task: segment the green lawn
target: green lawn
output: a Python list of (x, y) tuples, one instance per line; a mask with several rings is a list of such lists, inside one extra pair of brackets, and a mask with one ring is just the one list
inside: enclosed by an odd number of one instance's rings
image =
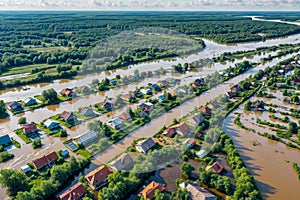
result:
[(25, 135), (23, 134), (22, 129), (17, 129), (16, 132), (17, 135), (27, 144), (31, 143), (33, 141)]

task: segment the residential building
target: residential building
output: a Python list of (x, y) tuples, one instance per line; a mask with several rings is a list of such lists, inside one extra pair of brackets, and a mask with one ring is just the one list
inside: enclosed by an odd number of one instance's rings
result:
[(158, 183), (154, 181), (153, 181), (145, 187), (140, 193), (141, 196), (146, 200), (150, 199), (150, 200), (154, 199), (155, 191), (158, 190), (161, 192), (165, 191), (165, 188), (161, 185)]
[(124, 121), (128, 122), (132, 121), (132, 119), (130, 115), (124, 112), (120, 114), (119, 117), (121, 119)]
[(93, 131), (88, 131), (90, 132), (87, 132), (75, 137), (74, 140), (78, 143), (84, 146), (87, 146), (92, 143), (98, 140), (99, 138), (98, 134), (97, 133)]
[(15, 101), (11, 103), (7, 106), (13, 111), (19, 111), (23, 110), (23, 107), (19, 102)]
[(129, 102), (132, 101), (133, 98), (132, 95), (128, 94), (123, 94), (125, 95), (121, 95), (120, 98), (125, 101)]
[(223, 171), (224, 167), (217, 161), (218, 162), (214, 162), (211, 166), (207, 166), (205, 169), (206, 171), (211, 170), (212, 170), (213, 173), (218, 174), (219, 174)]
[(152, 91), (151, 90), (147, 88), (144, 88), (140, 90), (141, 93), (145, 95), (152, 95)]
[(196, 140), (194, 138), (190, 138), (185, 141), (184, 142), (185, 145), (189, 148), (193, 148), (196, 144)]
[(51, 119), (47, 119), (44, 123), (44, 125), (47, 129), (52, 130), (60, 127), (60, 124), (57, 122)]
[(200, 151), (196, 152), (196, 154), (199, 158), (203, 158), (209, 153), (207, 152), (206, 151), (201, 149)]
[(186, 189), (189, 194), (189, 196), (191, 199), (192, 200), (217, 200), (217, 197), (211, 193), (207, 190), (203, 188), (199, 185), (195, 183), (190, 183), (184, 182), (180, 184), (179, 187), (183, 189)]
[(23, 133), (26, 135), (38, 132), (38, 128), (37, 128), (36, 124), (32, 123), (28, 124), (25, 124), (23, 127)]
[(72, 89), (68, 88), (64, 88), (66, 89), (62, 89), (60, 92), (61, 95), (67, 97), (74, 97), (77, 95), (75, 93)]
[(165, 131), (164, 129), (163, 135), (170, 137), (175, 137), (176, 133), (176, 132), (175, 128), (169, 127), (171, 128), (167, 128)]
[(147, 151), (154, 147), (156, 144), (153, 140), (152, 138), (150, 138), (140, 141), (138, 141), (135, 146), (138, 151), (145, 154), (146, 152), (147, 154)]
[(62, 200), (79, 200), (84, 196), (87, 191), (86, 189), (81, 182), (78, 182), (63, 193), (60, 196), (59, 194), (59, 199)]
[(27, 173), (31, 171), (31, 168), (27, 165), (23, 165), (25, 166), (21, 166), (21, 171), (25, 173)]
[(74, 113), (66, 111), (64, 111), (63, 113), (62, 111), (61, 117), (66, 123), (71, 124), (75, 124), (77, 120), (77, 116), (75, 115), (74, 114)]
[(110, 167), (114, 170), (119, 171), (124, 170), (128, 170), (133, 166), (134, 162), (131, 156), (127, 153), (126, 153), (122, 155), (115, 160), (109, 163)]
[(102, 108), (106, 109), (108, 111), (112, 110), (113, 106), (111, 102), (106, 102), (108, 101), (102, 103)]
[(188, 120), (189, 124), (194, 125), (192, 126), (197, 126), (201, 125), (202, 121), (203, 123), (204, 117), (200, 114), (196, 114)]
[(85, 177), (86, 180), (91, 188), (95, 190), (99, 189), (100, 187), (105, 185), (107, 182), (108, 175), (112, 173), (112, 172), (107, 166), (103, 165), (101, 166), (87, 174)]
[(0, 144), (1, 146), (5, 146), (13, 143), (12, 142), (12, 141), (9, 135), (7, 134), (5, 135), (0, 136)]
[(26, 106), (31, 106), (37, 104), (37, 102), (35, 98), (29, 97), (27, 98), (23, 101)]
[(172, 126), (176, 131), (178, 135), (179, 133), (179, 135), (184, 137), (187, 136), (189, 134), (193, 133), (193, 130), (184, 122), (181, 123), (173, 126)]
[(39, 158), (33, 160), (32, 163), (35, 168), (39, 170), (40, 169), (47, 166), (51, 166), (55, 164), (55, 162), (58, 158), (58, 157), (55, 151), (48, 153)]
[(123, 125), (123, 120), (121, 118), (117, 117), (118, 118), (115, 118), (111, 120), (110, 119), (107, 123), (107, 125), (116, 130), (120, 129)]
[(199, 110), (199, 112), (209, 116), (211, 116), (211, 109), (209, 107), (205, 106), (206, 107), (201, 107)]
[(86, 117), (93, 117), (97, 116), (93, 110), (90, 108), (86, 107), (82, 109), (81, 108), (80, 114)]

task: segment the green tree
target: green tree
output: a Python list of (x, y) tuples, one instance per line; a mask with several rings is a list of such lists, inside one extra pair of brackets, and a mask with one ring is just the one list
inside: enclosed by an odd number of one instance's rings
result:
[(26, 122), (26, 117), (22, 117), (18, 119), (18, 124), (25, 124)]
[(53, 103), (57, 102), (58, 99), (57, 94), (57, 93), (54, 89), (50, 88), (52, 89), (44, 90), (42, 93), (42, 95), (45, 102), (49, 103)]
[(12, 170), (8, 169), (5, 169), (0, 171), (0, 184), (7, 189), (9, 195), (16, 196), (18, 192), (23, 191), (28, 191), (29, 189), (30, 188), (28, 179), (26, 175), (22, 172)]
[(196, 169), (190, 164), (191, 163), (185, 162), (181, 165), (180, 169), (182, 174), (188, 178), (191, 178), (192, 172), (192, 171)]
[(291, 98), (291, 102), (295, 103), (299, 103), (300, 101), (299, 96), (297, 95), (293, 95)]
[(294, 122), (289, 122), (288, 127), (288, 132), (292, 134), (297, 134), (298, 132), (298, 127), (296, 123)]
[(247, 101), (244, 106), (244, 110), (250, 111), (248, 110), (250, 110), (252, 105), (251, 101)]
[(37, 140), (33, 140), (32, 145), (33, 148), (35, 149), (41, 147), (42, 145), (41, 139), (35, 139)]
[(3, 100), (0, 100), (0, 118), (4, 118), (8, 116), (7, 109), (6, 111), (6, 106)]

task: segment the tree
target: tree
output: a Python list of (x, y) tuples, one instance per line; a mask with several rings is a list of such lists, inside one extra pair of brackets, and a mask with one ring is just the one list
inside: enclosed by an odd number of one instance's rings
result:
[(250, 110), (252, 105), (251, 101), (247, 101), (244, 106), (244, 110), (250, 111), (248, 110)]
[(291, 102), (295, 103), (299, 103), (300, 101), (299, 96), (297, 95), (293, 95), (291, 98)]
[(29, 186), (29, 181), (26, 175), (22, 172), (12, 170), (8, 169), (5, 169), (0, 171), (0, 183), (3, 187), (7, 188), (9, 195), (16, 196), (18, 192), (23, 191), (28, 191), (30, 187)]
[(292, 134), (297, 134), (298, 132), (298, 127), (296, 123), (294, 122), (289, 122), (288, 127), (288, 132)]
[(6, 109), (6, 106), (3, 100), (0, 100), (0, 118), (4, 118), (8, 116)]
[(25, 124), (26, 122), (26, 117), (22, 117), (18, 119), (18, 124)]
[(41, 147), (42, 145), (41, 139), (35, 139), (37, 140), (33, 140), (32, 145), (33, 148), (35, 149)]
[(192, 171), (196, 169), (190, 164), (191, 163), (185, 162), (181, 165), (180, 169), (182, 174), (188, 178), (191, 178), (192, 172)]
[(52, 88), (51, 89), (45, 90), (42, 92), (42, 95), (45, 102), (49, 103), (53, 103), (57, 102), (58, 98), (57, 96), (57, 92)]
[(135, 117), (134, 112), (133, 112), (131, 107), (128, 107), (127, 111), (131, 118), (134, 118)]

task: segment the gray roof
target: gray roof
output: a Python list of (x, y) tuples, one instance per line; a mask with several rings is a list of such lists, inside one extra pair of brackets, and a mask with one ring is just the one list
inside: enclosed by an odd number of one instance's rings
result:
[(44, 123), (45, 126), (48, 127), (53, 123), (58, 124), (59, 124), (59, 123), (51, 119), (47, 119)]
[(0, 136), (0, 145), (4, 145), (9, 143), (12, 142), (11, 137), (10, 139), (9, 135), (5, 134), (7, 135), (4, 135)]
[(89, 132), (84, 133), (74, 138), (79, 142), (81, 143), (85, 143), (85, 142), (95, 138), (99, 138), (98, 137), (97, 133), (93, 131), (89, 131)]
[(203, 116), (199, 114), (196, 114), (188, 120), (189, 122), (189, 123), (197, 125), (200, 125), (203, 121), (204, 120)]
[(211, 193), (210, 192), (199, 185), (195, 183), (190, 183), (184, 182), (179, 185), (182, 189), (186, 188), (192, 200), (216, 200), (217, 198), (216, 196)]
[(126, 169), (127, 169), (131, 166), (133, 165), (133, 161), (132, 157), (128, 154), (127, 153), (120, 156), (120, 157), (113, 161), (109, 164), (112, 168), (117, 170), (120, 171)]
[(31, 101), (37, 102), (36, 101), (36, 99), (31, 97), (29, 97), (25, 99), (24, 102), (26, 104), (27, 104)]
[(154, 146), (155, 146), (155, 143), (152, 138), (148, 138), (148, 139), (140, 141), (136, 144), (136, 148), (140, 151), (142, 152), (146, 152)]

